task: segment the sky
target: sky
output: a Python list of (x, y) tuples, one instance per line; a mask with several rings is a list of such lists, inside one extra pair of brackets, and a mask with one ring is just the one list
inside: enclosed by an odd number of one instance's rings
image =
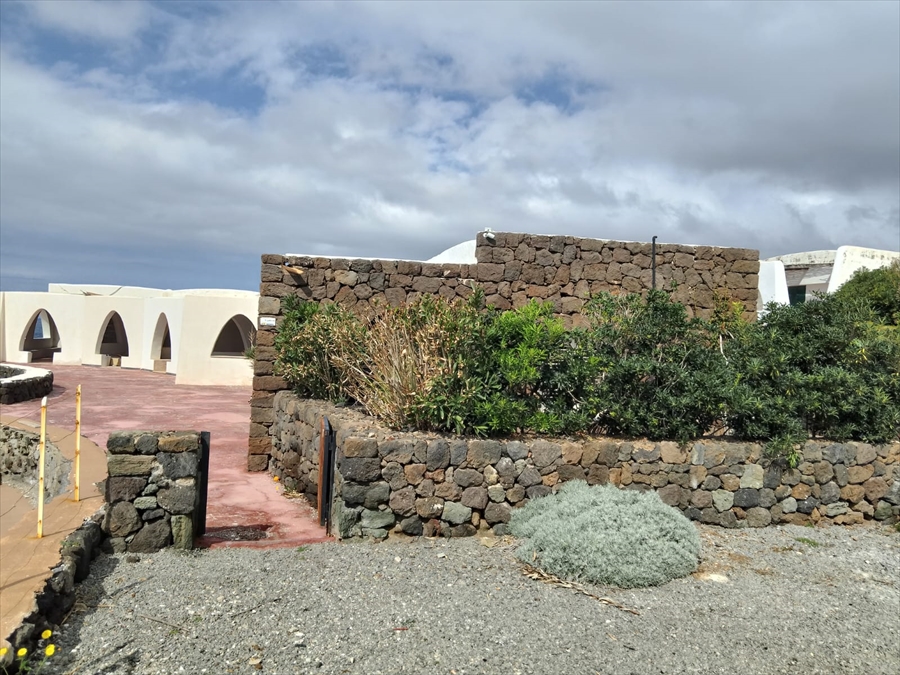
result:
[(498, 3), (128, 2), (0, 1), (0, 289), (45, 291), (47, 282), (258, 289), (261, 253), (426, 259), (484, 230), (553, 234), (756, 248), (765, 256), (850, 245), (900, 250), (900, 2), (502, 2)]

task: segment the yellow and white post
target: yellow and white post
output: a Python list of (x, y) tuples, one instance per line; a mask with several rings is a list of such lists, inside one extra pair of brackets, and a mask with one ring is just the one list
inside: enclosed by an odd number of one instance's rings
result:
[(75, 474), (74, 499), (76, 502), (80, 501), (80, 453), (81, 423), (81, 385), (79, 384), (76, 389), (75, 399), (76, 403), (75, 422)]
[(39, 455), (39, 471), (38, 494), (38, 514), (37, 537), (42, 539), (43, 524), (44, 489), (45, 473), (46, 422), (47, 400), (46, 395), (41, 402), (41, 417), (40, 432)]

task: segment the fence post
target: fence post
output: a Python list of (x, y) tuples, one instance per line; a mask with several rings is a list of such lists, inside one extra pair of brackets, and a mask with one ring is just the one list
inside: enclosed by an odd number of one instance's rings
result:
[(81, 385), (79, 384), (76, 389), (75, 399), (76, 401), (75, 426), (75, 475), (74, 498), (76, 502), (80, 501), (80, 458), (81, 418)]
[(37, 537), (42, 539), (43, 527), (44, 485), (45, 477), (45, 467), (46, 423), (47, 397), (43, 396), (41, 403), (41, 418), (40, 431), (39, 454), (39, 471), (38, 494), (38, 514)]

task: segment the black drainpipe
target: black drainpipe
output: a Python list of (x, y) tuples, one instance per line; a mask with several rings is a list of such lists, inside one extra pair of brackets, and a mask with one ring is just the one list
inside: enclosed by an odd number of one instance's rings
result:
[(656, 244), (657, 236), (653, 236), (651, 243), (651, 260), (652, 282), (652, 289), (655, 290), (656, 288)]

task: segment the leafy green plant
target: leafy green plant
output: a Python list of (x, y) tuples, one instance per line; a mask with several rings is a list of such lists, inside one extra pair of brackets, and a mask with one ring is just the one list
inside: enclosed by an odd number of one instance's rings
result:
[(282, 301), (284, 319), (275, 338), (276, 369), (301, 396), (356, 403), (392, 427), (488, 435), (530, 432), (557, 434), (585, 432), (686, 441), (713, 433), (768, 442), (768, 453), (796, 466), (801, 445), (811, 436), (878, 443), (900, 437), (900, 330), (883, 328), (871, 307), (861, 299), (834, 295), (796, 306), (770, 306), (761, 322), (743, 322), (740, 307), (720, 297), (709, 319), (692, 318), (666, 291), (650, 291), (647, 296), (602, 294), (590, 300), (585, 308), (589, 326), (567, 331), (548, 303), (535, 302), (504, 312), (486, 306), (478, 290), (467, 302), (426, 295), (407, 305), (382, 308), (362, 318), (337, 305), (311, 303), (290, 296)]
[(283, 376), (299, 395), (336, 401), (347, 400), (347, 380), (346, 371), (349, 365), (363, 362), (365, 358), (364, 344), (365, 328), (359, 318), (338, 304), (320, 304), (306, 301), (296, 296), (288, 296), (282, 300), (283, 323), (276, 334), (275, 343), (276, 353), (275, 372)]
[(866, 269), (860, 269), (836, 291), (835, 295), (842, 299), (859, 299), (866, 303), (873, 311), (880, 321), (887, 325), (900, 326), (900, 260), (896, 260), (889, 266), (872, 270)]
[(601, 376), (588, 403), (594, 413), (594, 430), (603, 433), (685, 441), (704, 435), (725, 415), (732, 378), (726, 358), (720, 351), (719, 333), (713, 324), (697, 318), (689, 318), (684, 307), (670, 299), (664, 291), (650, 291), (645, 302), (639, 295), (616, 296), (606, 293), (593, 298), (586, 308), (591, 321), (590, 335), (596, 353), (601, 359)]
[(700, 540), (696, 528), (680, 511), (663, 503), (656, 493), (621, 490), (611, 486), (588, 486), (584, 481), (572, 481), (564, 485), (557, 494), (534, 500), (513, 512), (509, 527), (515, 536), (524, 540), (516, 554), (520, 559), (566, 579), (630, 588), (659, 585), (691, 573), (698, 567)]
[(879, 443), (898, 437), (900, 426), (900, 343), (894, 335), (880, 331), (874, 326), (872, 310), (858, 300), (832, 295), (798, 305), (770, 305), (765, 316), (757, 323), (747, 327), (740, 339), (726, 344), (726, 352), (735, 375), (728, 413), (728, 421), (735, 435), (741, 438), (767, 440), (781, 454), (812, 436), (840, 440), (851, 439)]

